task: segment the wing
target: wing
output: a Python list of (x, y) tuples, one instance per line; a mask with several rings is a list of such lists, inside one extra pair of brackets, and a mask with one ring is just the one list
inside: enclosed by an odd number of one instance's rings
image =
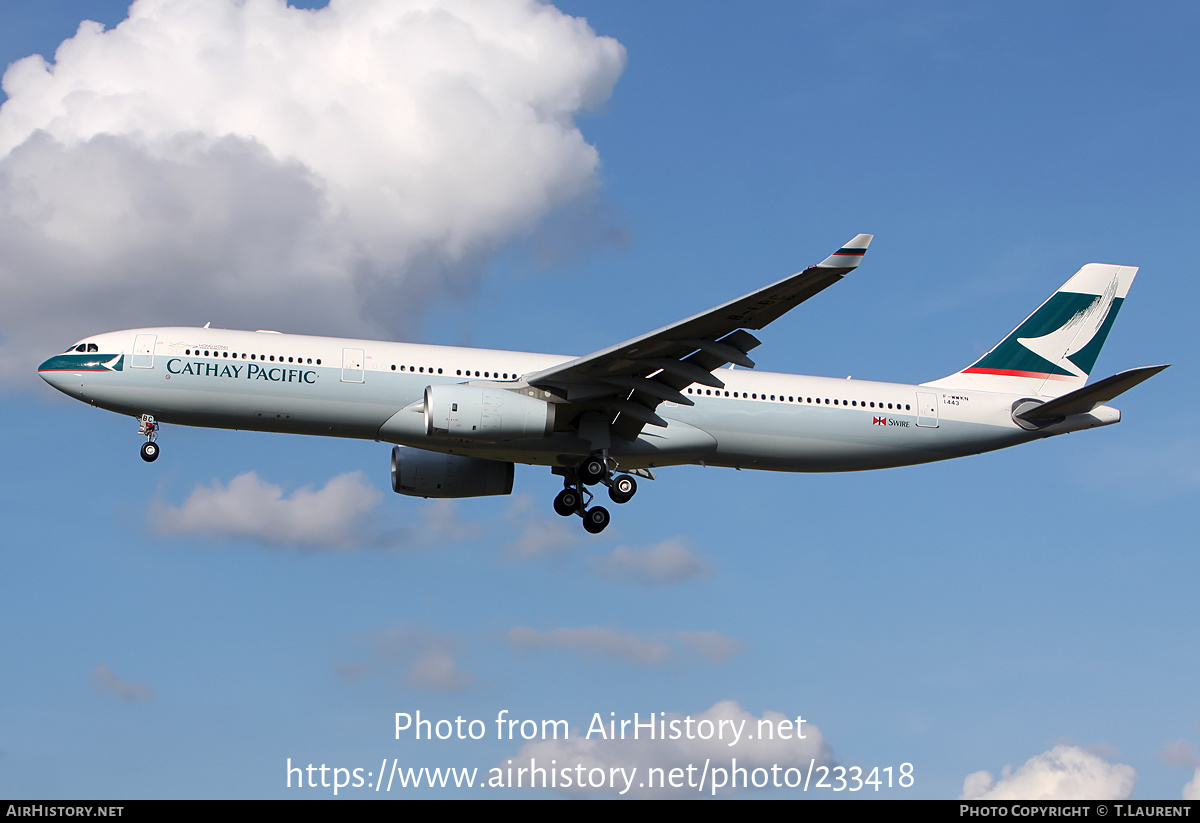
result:
[(761, 343), (747, 329), (760, 329), (835, 282), (858, 266), (874, 235), (860, 234), (820, 263), (759, 290), (682, 321), (603, 350), (527, 376), (527, 382), (575, 404), (610, 415), (614, 433), (629, 439), (636, 438), (644, 425), (665, 426), (666, 422), (654, 412), (663, 400), (692, 406), (694, 402), (679, 390), (696, 383), (720, 389), (725, 384), (713, 372), (729, 363), (754, 368), (746, 353)]

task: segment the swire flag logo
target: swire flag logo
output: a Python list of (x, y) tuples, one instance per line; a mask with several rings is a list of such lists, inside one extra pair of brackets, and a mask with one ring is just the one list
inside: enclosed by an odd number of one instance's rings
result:
[(877, 417), (873, 417), (873, 425), (882, 425), (887, 426), (887, 417), (881, 417), (875, 416)]

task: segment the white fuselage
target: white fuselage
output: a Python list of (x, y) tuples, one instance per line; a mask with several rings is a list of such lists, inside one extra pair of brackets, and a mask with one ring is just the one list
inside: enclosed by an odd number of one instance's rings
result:
[[(569, 425), (557, 427), (550, 436), (493, 442), (469, 442), (428, 435), (422, 405), (425, 388), (437, 384), (476, 383), (515, 391), (552, 402), (560, 400), (523, 382), (522, 376), (566, 362), (570, 356), (204, 328), (153, 328), (100, 334), (80, 342), (94, 345), (94, 353), (67, 352), (42, 363), (40, 375), (60, 391), (104, 409), (184, 425), (373, 439), (434, 451), (531, 464), (573, 466), (590, 447)], [(1011, 418), (1018, 395), (721, 368), (722, 389), (693, 385), (682, 391), (695, 405), (664, 401), (656, 410), (668, 426), (645, 426), (635, 441), (614, 439), (610, 454), (626, 469), (693, 463), (784, 471), (850, 471), (922, 463), (997, 449), (1061, 432), (1116, 422), (1120, 413), (1103, 406), (1080, 420), (1032, 433)]]

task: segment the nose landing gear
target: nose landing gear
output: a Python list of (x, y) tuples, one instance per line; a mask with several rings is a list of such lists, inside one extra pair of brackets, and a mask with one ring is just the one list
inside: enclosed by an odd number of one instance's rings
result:
[(142, 446), (140, 452), (141, 458), (146, 462), (153, 462), (158, 458), (160, 451), (156, 441), (159, 426), (152, 415), (144, 414), (139, 420), (139, 428), (138, 433), (145, 436), (147, 440)]

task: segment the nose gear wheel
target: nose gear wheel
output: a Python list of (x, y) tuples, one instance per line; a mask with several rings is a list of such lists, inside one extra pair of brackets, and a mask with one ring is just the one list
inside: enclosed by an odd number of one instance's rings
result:
[(161, 451), (156, 442), (159, 426), (152, 415), (144, 414), (139, 418), (139, 427), (138, 434), (146, 436), (146, 441), (140, 449), (140, 456), (146, 462), (154, 462), (158, 457)]

